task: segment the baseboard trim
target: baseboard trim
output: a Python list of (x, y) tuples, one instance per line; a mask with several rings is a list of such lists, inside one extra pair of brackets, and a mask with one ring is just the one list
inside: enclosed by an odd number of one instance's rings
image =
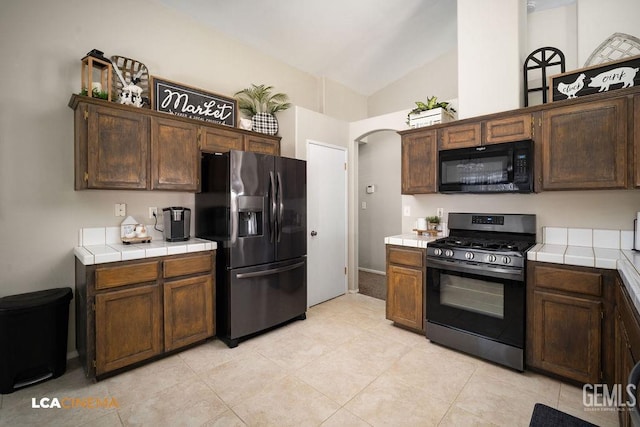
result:
[(358, 270), (374, 274), (383, 275), (381, 276), (386, 276), (386, 272), (382, 271), (375, 270), (361, 267), (359, 267)]

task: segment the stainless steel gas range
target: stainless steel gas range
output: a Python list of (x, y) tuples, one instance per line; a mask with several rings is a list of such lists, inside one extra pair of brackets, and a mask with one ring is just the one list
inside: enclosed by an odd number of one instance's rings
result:
[(536, 242), (536, 216), (527, 214), (492, 214), (450, 213), (448, 217), (449, 236), (427, 244), (426, 337), (432, 341), (522, 371), (524, 367), (525, 318), (525, 282), (526, 252)]

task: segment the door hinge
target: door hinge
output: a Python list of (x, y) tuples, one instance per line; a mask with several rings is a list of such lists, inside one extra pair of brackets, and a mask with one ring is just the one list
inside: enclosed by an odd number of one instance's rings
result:
[(347, 268), (345, 265), (344, 270), (344, 274), (347, 275)]
[(345, 161), (344, 165), (344, 169), (346, 172), (347, 168), (347, 164)]
[(92, 365), (95, 369), (97, 367), (96, 360), (94, 360), (96, 359), (92, 360)]
[(85, 182), (88, 182), (89, 175), (88, 172), (85, 172), (83, 178)]
[(604, 311), (601, 311), (601, 319), (604, 320)]
[(85, 109), (84, 112), (83, 116), (85, 120), (88, 120), (89, 114), (88, 109)]
[(532, 140), (535, 136), (535, 118), (533, 115), (531, 118), (531, 130)]

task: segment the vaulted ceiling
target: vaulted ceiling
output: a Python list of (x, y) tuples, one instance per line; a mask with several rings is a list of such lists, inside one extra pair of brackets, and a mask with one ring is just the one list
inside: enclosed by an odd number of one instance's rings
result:
[[(164, 4), (180, 13), (188, 15), (232, 38), (243, 42), (277, 59), (315, 76), (329, 78), (365, 95), (372, 94), (410, 72), (457, 47), (456, 0), (271, 0), (267, 1), (243, 0), (159, 0)], [(529, 8), (541, 9), (568, 3), (576, 0), (528, 0)]]

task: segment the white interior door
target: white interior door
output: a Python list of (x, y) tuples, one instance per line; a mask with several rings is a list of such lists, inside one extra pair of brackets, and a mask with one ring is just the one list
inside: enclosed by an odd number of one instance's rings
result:
[(307, 233), (308, 304), (309, 307), (346, 293), (347, 289), (347, 175), (346, 171), (347, 153), (346, 148), (338, 147), (307, 140)]

